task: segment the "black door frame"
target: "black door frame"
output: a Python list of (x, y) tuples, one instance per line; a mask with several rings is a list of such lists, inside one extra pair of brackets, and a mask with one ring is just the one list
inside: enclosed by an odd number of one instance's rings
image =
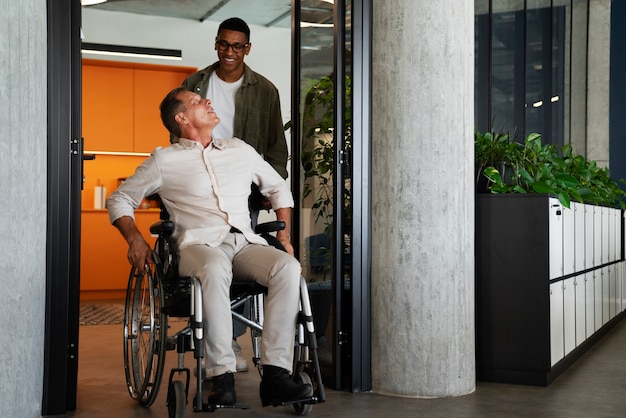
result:
[[(334, 209), (332, 273), (333, 277), (333, 327), (335, 345), (333, 349), (333, 381), (328, 383), (337, 390), (349, 386), (352, 392), (371, 391), (371, 181), (371, 82), (372, 0), (352, 0), (351, 20), (352, 30), (350, 34), (352, 45), (351, 63), (352, 75), (352, 126), (353, 134), (352, 155), (347, 157), (352, 166), (352, 195), (351, 270), (350, 289), (347, 296), (344, 287), (344, 275), (343, 204), (336, 204), (343, 200), (343, 184), (337, 179), (343, 179), (345, 157), (342, 153), (343, 147), (335, 146), (334, 187)], [(301, 86), (300, 81), (300, 5), (300, 0), (292, 0), (292, 99), (291, 103), (292, 125), (292, 155), (300, 156), (301, 151), (299, 140), (301, 136), (300, 111)], [(346, 72), (345, 25), (341, 24), (334, 27), (334, 50), (335, 98), (344, 98)], [(293, 191), (299, 190), (301, 181), (299, 158), (292, 158), (291, 176)], [(345, 22), (346, 0), (334, 0), (334, 22)], [(344, 132), (344, 118), (335, 118), (335, 133), (334, 144), (343, 144), (343, 140), (337, 138), (337, 133)], [(343, 115), (345, 107), (344, 100), (335, 100), (335, 115)], [(293, 222), (293, 236), (300, 237), (299, 222)], [(301, 213), (296, 205), (294, 219), (300, 219)], [(350, 380), (346, 384), (344, 378)]]
[[(48, 48), (48, 130), (47, 214), (46, 307), (42, 415), (62, 414), (76, 409), (76, 392), (78, 369), (79, 297), (80, 281), (80, 222), (82, 175), (81, 100), (81, 60), (80, 47), (81, 9), (80, 0), (47, 0)], [(371, 263), (371, 210), (370, 206), (371, 184), (371, 84), (372, 0), (352, 0), (352, 13), (353, 131), (353, 153), (352, 204), (353, 208), (351, 302), (350, 321), (351, 325), (349, 357), (351, 361), (350, 384), (352, 391), (371, 391), (371, 307), (370, 303)], [(340, 48), (336, 47), (336, 57), (342, 56), (336, 63), (344, 75), (343, 42)], [(343, 283), (343, 269), (340, 262), (333, 267), (337, 283)], [(299, 101), (292, 100), (292, 115), (298, 115)], [(299, 79), (291, 95), (299, 98)], [(294, 47), (294, 67), (299, 64), (296, 52), (299, 42)], [(335, 8), (344, 7), (346, 1), (338, 0)], [(335, 11), (336, 17), (343, 19), (343, 12)], [(337, 244), (342, 240), (341, 234), (336, 234)], [(291, 21), (299, 23), (298, 13)], [(344, 97), (342, 92), (334, 97)]]
[(42, 415), (55, 415), (76, 409), (76, 395), (78, 358), (80, 247), (80, 220), (82, 176), (81, 103), (81, 69), (80, 46), (81, 6), (79, 0), (47, 0), (48, 50), (47, 76), (48, 84), (47, 106), (48, 120), (47, 217), (46, 246), (46, 294)]
[(352, 0), (352, 31), (351, 35), (352, 45), (352, 128), (353, 132), (352, 155), (352, 236), (351, 240), (352, 258), (352, 335), (351, 364), (352, 369), (351, 388), (352, 392), (363, 392), (372, 390), (371, 365), (371, 186), (371, 131), (372, 57), (372, 0)]

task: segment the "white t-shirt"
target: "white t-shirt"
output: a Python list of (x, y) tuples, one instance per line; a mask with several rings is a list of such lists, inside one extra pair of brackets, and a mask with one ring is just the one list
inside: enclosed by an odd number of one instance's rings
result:
[(242, 84), (243, 80), (243, 76), (235, 82), (230, 83), (224, 81), (217, 76), (216, 72), (213, 72), (210, 77), (206, 98), (211, 100), (213, 108), (220, 119), (220, 123), (213, 129), (213, 138), (229, 139), (233, 138), (235, 107), (235, 94), (237, 90)]

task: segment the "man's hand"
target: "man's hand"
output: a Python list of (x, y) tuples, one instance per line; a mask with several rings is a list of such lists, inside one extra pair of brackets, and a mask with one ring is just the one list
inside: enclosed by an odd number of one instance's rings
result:
[(129, 243), (128, 258), (129, 262), (133, 267), (138, 268), (141, 274), (145, 274), (145, 266), (148, 264), (154, 264), (152, 257), (152, 250), (146, 241), (142, 237)]
[(277, 221), (282, 221), (285, 223), (285, 227), (283, 230), (277, 231), (276, 237), (281, 243), (285, 249), (290, 255), (295, 256), (293, 247), (291, 243), (290, 229), (291, 212), (291, 208), (280, 208), (275, 210)]
[(132, 218), (128, 216), (123, 216), (113, 223), (118, 229), (129, 244), (129, 248), (127, 257), (129, 262), (133, 267), (138, 268), (141, 274), (145, 274), (145, 268), (146, 264), (153, 264), (152, 255), (152, 250), (137, 228)]
[(291, 255), (294, 256), (294, 249), (290, 240), (290, 235), (289, 231), (281, 230), (283, 231), (278, 231), (276, 237), (280, 242), (283, 247), (284, 247), (286, 252)]

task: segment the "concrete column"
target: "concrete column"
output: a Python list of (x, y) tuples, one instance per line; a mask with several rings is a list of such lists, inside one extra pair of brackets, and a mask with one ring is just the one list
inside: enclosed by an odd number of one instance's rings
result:
[(587, 93), (587, 159), (596, 161), (600, 167), (609, 167), (609, 138), (610, 58), (610, 44), (611, 0), (591, 0), (589, 6), (588, 54)]
[(372, 312), (372, 374), (374, 392), (416, 397), (446, 397), (466, 394), (475, 390), (474, 283), (473, 89), (474, 83), (474, 1), (436, 0), (373, 0), (373, 130), (372, 134), (373, 164), (372, 189), (373, 203)]
[(43, 377), (46, 265), (47, 97), (46, 44), (46, 2), (39, 0), (2, 1), (0, 15), (0, 101), (2, 105), (0, 116), (0, 196), (3, 223), (0, 238), (0, 334), (2, 341), (0, 352), (0, 417), (41, 417), (41, 410)]

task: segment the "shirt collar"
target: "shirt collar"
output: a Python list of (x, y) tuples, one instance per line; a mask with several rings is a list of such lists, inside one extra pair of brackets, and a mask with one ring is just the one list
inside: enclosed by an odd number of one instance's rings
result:
[[(200, 143), (196, 141), (185, 138), (179, 138), (179, 143), (181, 147), (187, 149), (191, 149), (196, 146), (202, 147)], [(209, 146), (218, 149), (223, 149), (226, 144), (228, 140), (222, 139), (216, 139), (214, 138)]]

